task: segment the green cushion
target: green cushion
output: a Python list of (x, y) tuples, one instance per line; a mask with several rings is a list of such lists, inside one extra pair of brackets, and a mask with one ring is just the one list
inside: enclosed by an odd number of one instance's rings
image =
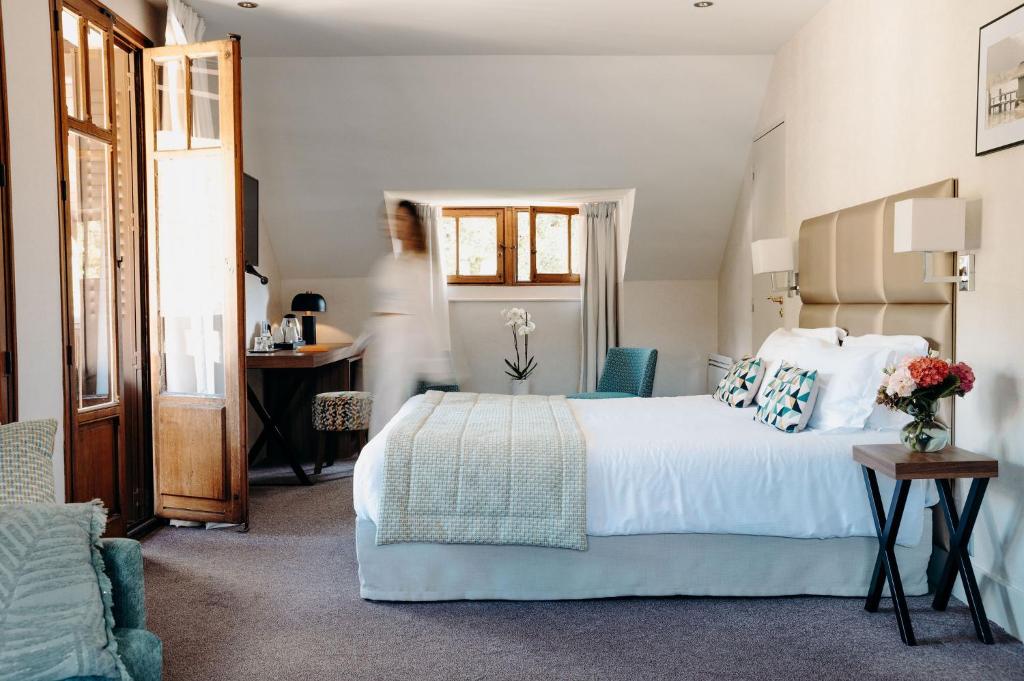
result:
[(104, 573), (98, 540), (106, 526), (106, 513), (99, 502), (84, 504), (15, 504), (4, 506), (0, 516), (0, 584), (0, 679), (18, 679), (22, 681), (58, 681), (75, 677), (94, 677), (132, 681), (117, 655), (117, 643), (112, 631), (111, 582)]
[(602, 399), (625, 398), (636, 398), (638, 395), (626, 392), (585, 392), (583, 393), (578, 393), (566, 396), (569, 399)]
[(52, 463), (53, 444), (57, 425), (54, 419), (0, 424), (0, 503), (55, 502), (54, 477)]

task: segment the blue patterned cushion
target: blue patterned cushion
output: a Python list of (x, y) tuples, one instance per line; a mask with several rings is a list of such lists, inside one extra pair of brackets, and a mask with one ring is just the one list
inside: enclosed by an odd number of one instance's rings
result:
[(765, 366), (761, 359), (753, 358), (746, 358), (734, 364), (728, 373), (719, 383), (713, 395), (714, 399), (722, 402), (732, 407), (742, 408), (752, 405), (765, 372)]
[(63, 505), (35, 503), (6, 505), (0, 512), (0, 624), (0, 679), (17, 679), (21, 681), (56, 681), (76, 677), (88, 677), (131, 681), (117, 654), (117, 644), (113, 631), (111, 583), (104, 572), (99, 539), (106, 526), (106, 513), (97, 501), (92, 503)]
[(811, 416), (818, 390), (817, 370), (803, 370), (794, 365), (783, 362), (774, 376), (767, 379), (766, 390), (759, 403), (755, 415), (755, 419), (788, 433), (798, 432), (804, 429)]
[(52, 463), (53, 444), (57, 425), (54, 419), (10, 423), (0, 426), (0, 503), (55, 502), (54, 477)]

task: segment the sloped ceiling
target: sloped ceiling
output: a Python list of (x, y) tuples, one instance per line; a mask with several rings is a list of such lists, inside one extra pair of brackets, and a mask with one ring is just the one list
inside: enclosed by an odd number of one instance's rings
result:
[(355, 277), (367, 275), (375, 257), (388, 247), (379, 227), (384, 190), (577, 194), (604, 189), (636, 190), (625, 275), (627, 279), (704, 279), (717, 275), (774, 50), (822, 5), (825, 0), (721, 0), (711, 10), (697, 11), (689, 0), (637, 0), (630, 3), (575, 0), (502, 2), (487, 0), (260, 0), (260, 8), (246, 12), (227, 0), (193, 0), (192, 4), (208, 19), (208, 38), (230, 32), (242, 34), (245, 166), (261, 180), (261, 213), (283, 277)]
[(827, 0), (718, 0), (711, 8), (697, 9), (692, 0), (260, 0), (257, 10), (240, 9), (235, 0), (188, 0), (208, 21), (210, 36), (221, 37), (228, 30), (250, 38), (247, 53), (253, 56), (358, 56), (508, 54), (533, 55), (639, 55), (772, 54), (823, 6)]
[(374, 257), (385, 250), (379, 218), (384, 190), (505, 190), (527, 195), (533, 190), (636, 189), (626, 279), (695, 279), (716, 278), (770, 65), (765, 56), (715, 57), (430, 57), (408, 58), (243, 59), (245, 165), (261, 182), (261, 213), (284, 277), (347, 277), (367, 275)]

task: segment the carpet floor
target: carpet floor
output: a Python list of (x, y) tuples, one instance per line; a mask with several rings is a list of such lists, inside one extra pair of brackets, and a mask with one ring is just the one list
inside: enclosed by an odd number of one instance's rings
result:
[(901, 644), (890, 608), (874, 615), (864, 612), (861, 600), (837, 598), (659, 598), (548, 602), (471, 602), (391, 604), (362, 601), (359, 597), (350, 478), (304, 487), (260, 487), (251, 492), (251, 531), (163, 528), (143, 541), (150, 628), (164, 640), (165, 681), (337, 680), (522, 679), (922, 679), (1024, 679), (1024, 645), (997, 629), (995, 646), (981, 645), (975, 638), (968, 610), (958, 602), (943, 614), (931, 611), (927, 597), (910, 599), (919, 646), (911, 649)]

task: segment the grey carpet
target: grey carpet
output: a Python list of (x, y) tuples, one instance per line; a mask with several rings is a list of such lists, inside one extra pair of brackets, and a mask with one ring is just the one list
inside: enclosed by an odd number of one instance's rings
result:
[[(276, 464), (268, 466), (253, 467), (249, 468), (249, 483), (254, 486), (277, 486), (284, 485), (291, 486), (297, 484), (297, 479), (292, 469), (287, 465)], [(318, 482), (324, 482), (349, 477), (353, 474), (355, 460), (336, 461), (332, 466), (324, 466), (318, 475), (313, 475), (314, 465), (304, 462), (303, 467), (308, 476)]]
[(912, 649), (901, 644), (890, 608), (874, 615), (865, 612), (859, 599), (806, 597), (782, 599), (667, 598), (561, 602), (469, 602), (418, 604), (383, 604), (359, 599), (350, 479), (304, 487), (265, 487), (252, 490), (252, 531), (163, 528), (144, 542), (149, 625), (164, 641), (166, 681), (389, 679), (846, 679), (1024, 679), (1024, 646), (997, 629), (995, 646), (977, 643), (967, 608), (958, 603), (944, 614), (930, 610), (928, 598), (913, 598), (911, 608), (921, 645)]

